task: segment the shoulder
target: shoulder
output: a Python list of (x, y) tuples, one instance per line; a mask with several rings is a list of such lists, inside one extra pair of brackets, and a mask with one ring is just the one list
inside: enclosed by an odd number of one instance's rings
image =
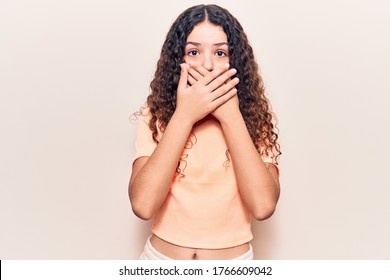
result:
[(158, 119), (159, 118), (155, 118), (154, 117), (155, 121), (153, 121), (153, 114), (152, 114), (150, 109), (146, 105), (142, 107), (141, 106), (140, 110), (135, 113), (137, 119), (136, 122), (138, 127), (138, 131), (142, 131), (141, 130), (145, 133), (151, 134), (159, 141), (161, 138), (163, 133), (162, 132), (160, 127), (160, 123)]
[(150, 120), (152, 119), (152, 115), (149, 108), (145, 105), (144, 105), (137, 111), (132, 114), (130, 118), (130, 122), (131, 122), (138, 125), (138, 126), (141, 124), (147, 124), (149, 127)]

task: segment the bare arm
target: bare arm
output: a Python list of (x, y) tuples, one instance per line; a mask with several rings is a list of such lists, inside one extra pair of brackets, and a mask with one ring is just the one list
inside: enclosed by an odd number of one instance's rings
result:
[(240, 191), (243, 198), (247, 205), (250, 209), (253, 216), (258, 220), (262, 220), (266, 219), (272, 215), (275, 209), (280, 193), (280, 188), (278, 176), (275, 166), (270, 164), (268, 168), (259, 155), (252, 141), (240, 112), (239, 111), (235, 114), (231, 113), (229, 118), (220, 120), (231, 157), (234, 163), (234, 167)]
[(188, 76), (188, 68), (183, 66), (177, 92), (177, 101), (176, 110), (171, 118), (158, 145), (150, 157), (142, 157), (136, 160), (133, 165), (133, 169), (129, 184), (129, 195), (134, 213), (139, 217), (143, 219), (150, 219), (162, 205), (168, 192), (175, 174), (177, 165), (191, 130), (194, 123), (201, 119), (234, 96), (236, 93), (233, 89), (236, 83), (235, 80), (225, 84), (224, 82), (232, 76), (235, 72), (228, 69), (228, 65), (214, 70), (190, 87), (187, 86)]
[(134, 163), (129, 185), (129, 195), (131, 202), (132, 208), (135, 214), (142, 219), (150, 219), (161, 206), (167, 194), (177, 167), (180, 156), (192, 127), (191, 123), (185, 123), (173, 115), (168, 125), (160, 142), (150, 157), (142, 157), (137, 159)]
[[(235, 96), (219, 107), (212, 113), (221, 123), (222, 128), (234, 166), (236, 176), (241, 194), (252, 214), (257, 220), (262, 220), (266, 219), (272, 215), (275, 209), (280, 193), (280, 187), (278, 174), (276, 168), (273, 164), (264, 163), (259, 155), (257, 150), (250, 136), (239, 108), (238, 96)], [(190, 73), (189, 80), (190, 84), (194, 83), (209, 72), (201, 66), (192, 66), (190, 69)]]

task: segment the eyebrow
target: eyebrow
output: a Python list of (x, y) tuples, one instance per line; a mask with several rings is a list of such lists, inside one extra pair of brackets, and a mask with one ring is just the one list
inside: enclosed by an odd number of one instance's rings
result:
[[(190, 41), (189, 41), (185, 43), (187, 44), (185, 45), (191, 44), (195, 46), (200, 46), (201, 44), (201, 43)], [(227, 42), (222, 42), (213, 44), (215, 46), (229, 45), (228, 44)]]

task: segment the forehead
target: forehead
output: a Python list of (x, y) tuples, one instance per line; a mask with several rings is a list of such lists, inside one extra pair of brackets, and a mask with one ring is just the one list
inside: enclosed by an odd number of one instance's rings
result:
[(197, 24), (190, 33), (187, 38), (187, 41), (192, 41), (202, 43), (206, 43), (227, 42), (227, 36), (222, 27), (217, 25), (215, 25), (207, 21), (204, 21), (204, 22)]

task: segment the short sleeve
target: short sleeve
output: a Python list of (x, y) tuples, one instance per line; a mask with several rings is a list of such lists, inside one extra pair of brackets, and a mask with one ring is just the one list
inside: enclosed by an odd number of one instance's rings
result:
[(149, 113), (146, 117), (143, 113), (137, 120), (136, 138), (135, 143), (135, 154), (133, 160), (133, 162), (140, 157), (145, 156), (151, 156), (157, 145), (157, 144), (153, 139), (153, 133), (148, 124), (150, 117)]

